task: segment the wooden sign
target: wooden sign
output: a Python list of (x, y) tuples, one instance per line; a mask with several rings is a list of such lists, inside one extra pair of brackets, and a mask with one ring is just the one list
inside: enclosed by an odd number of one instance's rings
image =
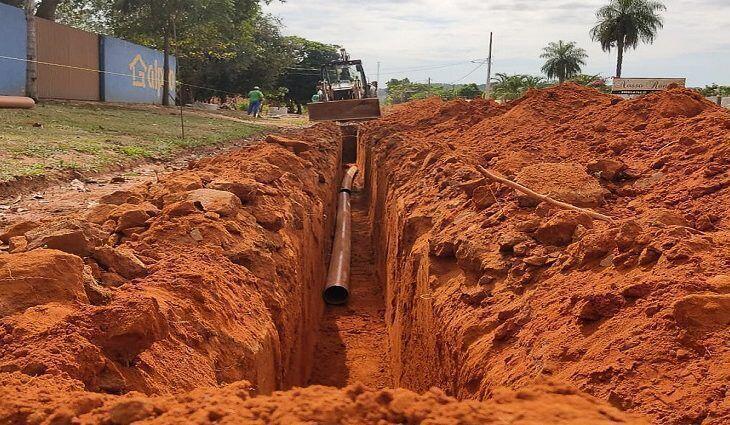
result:
[(685, 87), (686, 83), (686, 78), (614, 78), (613, 81), (612, 92), (646, 92), (666, 90), (670, 84), (676, 84), (681, 87)]

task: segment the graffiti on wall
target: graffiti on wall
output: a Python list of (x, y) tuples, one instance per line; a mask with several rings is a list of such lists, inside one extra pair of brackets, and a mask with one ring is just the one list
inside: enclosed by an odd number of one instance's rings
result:
[[(137, 53), (129, 63), (129, 69), (131, 73), (131, 81), (133, 87), (153, 89), (160, 94), (164, 85), (164, 68), (157, 59), (148, 64), (144, 59), (140, 53)], [(171, 69), (168, 76), (170, 88), (175, 86), (175, 72)]]

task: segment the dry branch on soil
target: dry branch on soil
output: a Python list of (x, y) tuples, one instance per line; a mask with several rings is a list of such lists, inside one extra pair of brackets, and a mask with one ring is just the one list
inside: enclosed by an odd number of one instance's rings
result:
[(546, 195), (540, 194), (524, 186), (493, 173), (478, 165), (476, 167), (479, 172), (485, 177), (503, 184), (536, 199), (555, 205), (561, 208), (585, 213), (595, 219), (611, 222), (614, 220), (610, 217), (591, 210), (582, 208), (563, 202), (554, 199)]

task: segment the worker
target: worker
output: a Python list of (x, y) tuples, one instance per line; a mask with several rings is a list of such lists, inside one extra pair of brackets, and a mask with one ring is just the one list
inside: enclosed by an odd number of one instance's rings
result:
[(255, 119), (260, 115), (262, 103), (264, 99), (264, 96), (259, 87), (255, 86), (253, 90), (249, 92), (248, 97), (249, 95), (249, 100), (248, 115), (252, 115)]
[(319, 102), (324, 101), (324, 93), (320, 85), (317, 86), (318, 90), (317, 93), (312, 96), (312, 102)]
[(377, 81), (372, 81), (370, 84), (370, 92), (369, 94), (371, 98), (375, 98), (378, 97), (378, 85)]

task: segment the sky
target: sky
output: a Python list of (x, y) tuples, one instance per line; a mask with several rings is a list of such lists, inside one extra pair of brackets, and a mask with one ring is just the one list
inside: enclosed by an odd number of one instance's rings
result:
[[(434, 82), (451, 83), (485, 83), (486, 67), (483, 63), (488, 54), (489, 32), (494, 32), (493, 63), (492, 72), (540, 74), (542, 48), (549, 42), (558, 40), (573, 41), (586, 50), (589, 56), (584, 72), (609, 77), (615, 74), (615, 49), (610, 53), (603, 52), (598, 44), (590, 40), (589, 30), (595, 23), (595, 11), (609, 0), (441, 0), (288, 0), (281, 2), (275, 0), (264, 9), (280, 19), (286, 35), (298, 35), (312, 40), (345, 46), (353, 59), (363, 59), (369, 80), (377, 79), (377, 62), (380, 62), (380, 81), (406, 77), (423, 83), (430, 77)], [(625, 54), (623, 77), (687, 77), (687, 86), (694, 87), (714, 83), (730, 85), (730, 0), (665, 0), (667, 9), (664, 13), (664, 28), (653, 45), (644, 45)]]

